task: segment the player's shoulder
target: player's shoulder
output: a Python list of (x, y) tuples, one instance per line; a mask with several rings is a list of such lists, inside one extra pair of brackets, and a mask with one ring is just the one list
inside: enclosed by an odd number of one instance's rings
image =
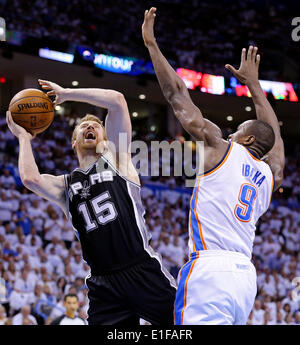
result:
[(117, 160), (115, 155), (114, 154), (111, 150), (107, 150), (101, 157), (104, 161), (108, 163), (113, 170), (121, 177), (128, 181), (140, 186), (140, 181), (139, 176), (132, 162), (131, 157), (130, 155), (125, 154), (122, 156)]

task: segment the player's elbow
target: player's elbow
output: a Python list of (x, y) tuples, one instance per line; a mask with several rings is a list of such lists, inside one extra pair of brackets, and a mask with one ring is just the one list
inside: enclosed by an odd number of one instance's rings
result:
[(124, 95), (121, 93), (117, 91), (115, 91), (114, 96), (114, 100), (116, 105), (121, 106), (122, 106), (126, 105), (126, 101)]
[(274, 190), (277, 190), (282, 184), (284, 178), (283, 171), (284, 170), (278, 170), (274, 175)]
[(22, 182), (25, 187), (31, 190), (35, 189), (39, 184), (40, 183), (40, 179), (39, 176), (25, 174), (21, 174), (20, 177)]
[(167, 101), (172, 105), (177, 103), (179, 99), (183, 99), (182, 98), (186, 92), (186, 87), (183, 81), (180, 79), (181, 80), (176, 80), (173, 84), (169, 84), (165, 85), (163, 92)]

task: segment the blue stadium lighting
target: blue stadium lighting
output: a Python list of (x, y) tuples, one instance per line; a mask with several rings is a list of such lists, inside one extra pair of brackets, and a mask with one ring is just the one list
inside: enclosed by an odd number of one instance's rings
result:
[(105, 70), (116, 73), (130, 73), (133, 65), (136, 59), (130, 58), (113, 56), (109, 55), (101, 54), (95, 54), (95, 57), (94, 62), (95, 66), (104, 70)]

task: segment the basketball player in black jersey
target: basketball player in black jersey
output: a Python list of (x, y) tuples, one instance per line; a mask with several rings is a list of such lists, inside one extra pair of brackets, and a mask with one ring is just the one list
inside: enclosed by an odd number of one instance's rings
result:
[[(126, 101), (121, 93), (112, 90), (94, 89), (65, 89), (54, 83), (42, 80), (38, 80), (44, 90), (49, 90), (48, 95), (55, 96), (54, 105), (69, 101), (85, 102), (108, 109), (105, 128), (97, 117), (89, 115), (83, 118), (75, 128), (72, 139), (72, 145), (79, 162), (79, 167), (69, 174), (60, 176), (40, 174), (32, 152), (31, 142), (32, 136), (26, 130), (14, 123), (11, 114), (7, 111), (7, 122), (11, 132), (19, 139), (19, 171), (23, 184), (34, 193), (59, 205), (71, 221), (82, 246), (83, 257), (91, 269), (91, 274), (86, 280), (89, 300), (88, 321), (90, 325), (138, 325), (140, 317), (154, 325), (173, 325), (173, 305), (176, 292), (176, 282), (162, 265), (160, 256), (149, 246), (150, 237), (143, 218), (144, 210), (141, 202), (139, 177), (132, 163), (128, 147), (131, 141), (131, 123)], [(119, 147), (119, 133), (124, 133), (127, 140), (123, 149)], [(111, 144), (115, 146), (117, 153), (113, 154)]]

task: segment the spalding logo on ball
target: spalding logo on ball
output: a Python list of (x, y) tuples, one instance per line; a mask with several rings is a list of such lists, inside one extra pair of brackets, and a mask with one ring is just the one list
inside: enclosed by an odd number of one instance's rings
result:
[(11, 112), (14, 122), (24, 128), (30, 133), (34, 135), (38, 134), (46, 130), (51, 124), (53, 120), (54, 116), (54, 109), (53, 104), (51, 100), (48, 95), (41, 91), (37, 89), (24, 89), (15, 95), (12, 99), (9, 105), (9, 111)]

